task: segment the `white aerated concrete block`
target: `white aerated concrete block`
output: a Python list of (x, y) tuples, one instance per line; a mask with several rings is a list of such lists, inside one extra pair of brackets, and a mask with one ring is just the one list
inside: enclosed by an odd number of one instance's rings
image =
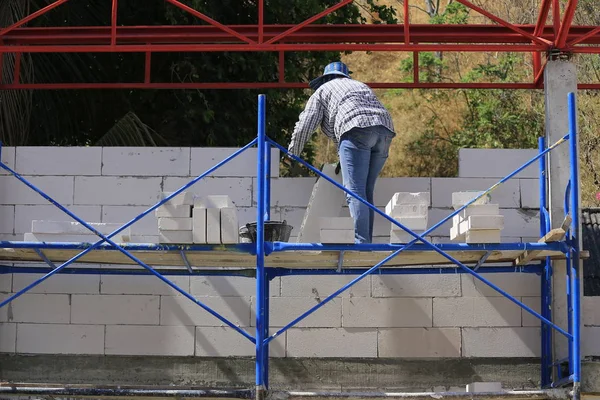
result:
[(287, 331), (287, 348), (286, 353), (287, 357), (308, 357), (312, 358), (353, 357), (373, 358), (377, 357), (377, 331), (373, 329), (347, 328), (293, 328)]
[[(31, 232), (32, 220), (72, 220), (65, 213), (53, 205), (16, 205), (14, 212), (15, 233), (21, 233)], [(97, 222), (101, 222), (102, 206), (66, 206), (69, 210), (82, 219), (86, 221)], [(116, 222), (114, 221), (104, 221), (107, 222)]]
[(129, 295), (73, 295), (71, 301), (71, 322), (78, 324), (137, 325), (159, 325), (159, 296)]
[(386, 328), (378, 330), (378, 356), (381, 358), (393, 357), (394, 358), (453, 358), (460, 357), (461, 353), (461, 333), (459, 328)]
[(343, 327), (369, 327), (373, 328), (382, 327), (432, 327), (432, 298), (343, 298)]
[[(300, 298), (288, 297), (271, 297), (269, 313), (270, 323), (271, 327), (282, 327), (286, 325), (291, 321), (291, 317), (299, 316), (306, 311), (320, 303), (320, 299), (305, 297)], [(298, 323), (297, 327), (332, 328), (341, 327), (342, 319), (342, 298), (335, 298), (329, 302), (317, 311)], [(255, 322), (255, 315), (252, 311), (251, 320), (253, 326)], [(252, 303), (256, 301), (256, 297), (252, 297)]]
[(474, 382), (476, 383), (471, 383), (466, 386), (466, 392), (473, 393), (481, 393), (485, 392), (489, 393), (496, 392), (502, 392), (502, 382)]
[(209, 196), (199, 197), (194, 200), (194, 207), (209, 208), (230, 208), (235, 206), (231, 199), (228, 195), (211, 195)]
[(463, 357), (540, 357), (540, 328), (526, 327), (509, 327), (505, 328), (462, 328), (463, 336), (462, 341)]
[(206, 208), (194, 207), (192, 211), (193, 215), (192, 222), (193, 243), (200, 244), (207, 244), (207, 213)]
[(209, 244), (221, 244), (221, 236), (220, 209), (216, 208), (206, 208), (206, 242)]
[(16, 330), (17, 324), (1, 323), (0, 326), (0, 353), (14, 353), (16, 348)]
[[(484, 193), (483, 191), (472, 191), (470, 192), (456, 192), (452, 193), (452, 207), (456, 210), (463, 206), (470, 201)], [(490, 193), (476, 200), (473, 204), (488, 204), (491, 199)]]
[[(451, 192), (479, 191), (490, 188), (497, 183), (497, 179), (489, 178), (431, 178), (432, 186), (432, 206), (435, 208), (447, 208), (453, 206)], [(520, 208), (521, 205), (519, 184), (518, 180), (509, 180), (494, 190), (492, 194), (494, 203), (498, 203), (503, 208)]]
[(584, 296), (582, 299), (582, 305), (581, 303), (582, 311), (582, 321), (585, 326), (600, 326), (600, 297), (596, 296)]
[[(28, 293), (61, 294), (99, 294), (99, 289), (100, 275), (60, 274), (55, 274), (52, 278), (45, 281), (29, 290)], [(13, 277), (12, 288), (14, 292), (18, 292), (44, 275), (40, 274), (26, 274), (16, 273)]]
[(159, 242), (159, 235), (133, 235), (132, 234), (130, 243), (145, 244), (158, 244)]
[(443, 298), (433, 298), (433, 325), (436, 327), (497, 327), (510, 326), (517, 327), (521, 326), (521, 308), (508, 299), (501, 297), (492, 297), (488, 298), (474, 297), (465, 297)]
[[(102, 206), (102, 222), (114, 222), (124, 224), (125, 221), (130, 221), (145, 211), (150, 207), (144, 206)], [(158, 236), (158, 220), (157, 222), (156, 212), (151, 212), (130, 226), (132, 235), (140, 235), (145, 236), (147, 235)]]
[[(221, 195), (225, 194), (229, 196), (231, 200), (236, 206), (241, 207), (245, 206), (252, 207), (252, 178), (216, 178), (206, 177), (195, 184), (187, 190), (195, 194), (196, 197), (205, 197), (209, 195)], [(168, 176), (164, 178), (164, 191), (174, 191), (186, 184), (190, 182), (191, 178), (172, 177)]]
[(428, 214), (428, 204), (410, 204), (396, 205), (395, 207), (391, 207), (389, 203), (385, 210), (386, 214), (396, 219), (401, 218), (414, 218), (416, 217), (427, 218)]
[(163, 231), (159, 232), (159, 243), (164, 244), (193, 244), (193, 236), (191, 230), (187, 230), (185, 231)]
[[(425, 215), (425, 217), (405, 217), (393, 218), (398, 222), (403, 225), (407, 228), (413, 230), (426, 230), (428, 223), (428, 219)], [(392, 223), (392, 229), (400, 230), (402, 229)]]
[[(485, 278), (508, 293), (515, 297), (540, 297), (540, 277), (534, 274), (510, 273), (499, 273), (497, 274), (486, 274)], [(484, 283), (470, 275), (465, 274), (461, 274), (461, 285), (464, 297), (476, 297), (480, 296), (491, 297), (501, 297), (502, 295)]]
[(354, 230), (354, 219), (351, 217), (319, 217), (320, 230)]
[[(41, 242), (52, 243), (69, 242), (94, 243), (102, 239), (98, 236), (93, 234), (87, 235), (65, 234), (43, 234), (25, 233), (23, 240), (26, 242)], [(111, 240), (116, 243), (126, 243), (130, 242), (130, 237), (119, 234), (112, 237)]]
[[(384, 208), (393, 197), (395, 193), (402, 191), (403, 192), (418, 193), (431, 192), (431, 178), (416, 178), (412, 177), (394, 178), (390, 178), (380, 177), (376, 183), (374, 197), (375, 206)], [(428, 204), (430, 201), (428, 198)]]
[(41, 323), (70, 323), (70, 302), (69, 295), (57, 294), (24, 294), (10, 303), (12, 310), (12, 317), (8, 315), (9, 322), (22, 322)]
[(417, 204), (430, 205), (430, 192), (418, 192), (414, 193), (404, 192), (398, 192), (393, 195), (389, 203), (392, 208), (398, 205)]
[(117, 325), (108, 325), (106, 328), (106, 337), (105, 354), (110, 355), (143, 355), (166, 356), (190, 356), (194, 355), (194, 344), (195, 328), (192, 326), (139, 326)]
[(501, 230), (468, 230), (465, 234), (465, 239), (466, 243), (472, 244), (481, 243), (501, 243)]
[[(498, 178), (502, 178), (513, 172), (515, 168), (524, 164), (538, 154), (538, 149), (478, 149), (464, 148), (459, 150), (459, 176), (466, 178), (483, 177)], [(518, 174), (516, 178), (537, 178), (538, 174), (538, 164), (534, 163)]]
[(459, 233), (466, 233), (467, 231), (488, 230), (502, 230), (504, 227), (504, 216), (500, 215), (492, 216), (479, 216), (473, 215), (468, 217), (468, 219), (460, 223), (459, 228)]
[(12, 234), (15, 230), (15, 206), (0, 206), (0, 233), (8, 234)]
[(152, 205), (157, 203), (160, 197), (162, 177), (99, 177), (75, 176), (74, 203), (84, 205)]
[[(167, 202), (166, 205), (176, 206), (183, 205), (190, 205), (190, 206), (194, 204), (194, 194), (191, 192), (182, 192)], [(161, 196), (161, 200), (163, 200), (171, 195), (175, 192), (163, 192)]]
[[(316, 279), (314, 276), (287, 276), (281, 277), (281, 296), (288, 297), (312, 297), (318, 299), (323, 299), (351, 281), (355, 278), (351, 276), (335, 275), (321, 276)], [(370, 297), (370, 276), (354, 284), (349, 290), (345, 291), (338, 296), (342, 297)]]
[(167, 205), (163, 205), (155, 209), (155, 214), (157, 218), (187, 218), (191, 217), (192, 213), (192, 207), (188, 205), (181, 205), (175, 206)]
[[(257, 159), (257, 148), (249, 148), (232, 159), (214, 171), (210, 176), (219, 177), (255, 177), (257, 173), (256, 161)], [(191, 176), (197, 176), (202, 174), (240, 149), (239, 148), (221, 147), (213, 147), (209, 148), (191, 148)], [(279, 149), (271, 148), (271, 177), (275, 178), (279, 176)]]
[(582, 347), (581, 352), (583, 357), (593, 356), (594, 357), (600, 356), (600, 341), (596, 338), (600, 337), (600, 327), (583, 327), (581, 332), (582, 342)]
[[(415, 237), (409, 233), (399, 229), (392, 229), (390, 232), (390, 244), (401, 244), (408, 243), (415, 239)], [(416, 234), (421, 235), (425, 232), (423, 230), (410, 229)], [(430, 240), (427, 236), (425, 239)]]
[[(9, 167), (13, 169), (14, 171), (15, 167), (16, 149), (15, 147), (4, 147), (3, 145), (1, 153), (1, 161)], [(1, 169), (0, 174), (1, 175), (8, 175), (9, 173), (3, 169)]]
[[(3, 189), (0, 192), (0, 204), (4, 204), (9, 205), (13, 204), (24, 205), (47, 205), (48, 201), (12, 176), (0, 176), (0, 187)], [(54, 199), (59, 203), (68, 205), (73, 203), (73, 192), (74, 190), (73, 177), (61, 176), (24, 176), (28, 181)], [(94, 204), (101, 204), (98, 201)]]
[(226, 244), (235, 244), (239, 242), (239, 230), (237, 212), (236, 207), (230, 208), (224, 208), (220, 209), (220, 223), (221, 239), (221, 243)]
[[(190, 278), (190, 293), (197, 297), (251, 297), (256, 295), (256, 284), (254, 279), (245, 277), (209, 276), (194, 276)], [(280, 292), (280, 279), (272, 279), (270, 285), (270, 290), (271, 296), (279, 296)]]
[[(86, 227), (78, 222), (72, 221), (59, 221), (37, 220), (33, 220), (31, 226), (31, 232), (35, 234), (59, 234), (82, 235), (93, 235), (94, 233)], [(120, 228), (125, 224), (115, 223), (110, 223), (88, 222), (88, 224), (103, 235), (108, 235)], [(131, 235), (131, 228), (127, 228), (119, 233), (120, 236), (127, 237)]]
[[(45, 146), (41, 147), (16, 147), (16, 169), (19, 174), (24, 175), (56, 175), (60, 176), (77, 175), (100, 175), (102, 162), (101, 159), (103, 148), (99, 147), (54, 147)], [(1, 152), (4, 153), (5, 149), (4, 147)]]
[(320, 232), (320, 239), (321, 243), (332, 244), (355, 244), (355, 233), (354, 229), (341, 230), (321, 229)]
[(145, 147), (104, 147), (102, 157), (102, 175), (111, 175), (124, 176), (128, 175), (137, 176), (189, 176), (190, 168), (190, 148)]
[(192, 231), (192, 218), (179, 218), (159, 217), (158, 220), (158, 225), (159, 231)]
[(428, 275), (400, 275), (396, 276), (390, 275), (376, 275), (372, 276), (372, 297), (456, 297), (461, 295), (461, 288), (460, 275), (442, 274)]
[(500, 209), (498, 204), (475, 204), (469, 206), (458, 214), (454, 216), (452, 220), (454, 225), (457, 225), (466, 220), (471, 216), (496, 216), (500, 215)]
[[(167, 284), (154, 276), (137, 276), (115, 275), (101, 275), (100, 290), (101, 294), (124, 295), (169, 295), (174, 296), (180, 293)], [(184, 290), (189, 292), (189, 287), (190, 277), (184, 276), (168, 276), (168, 279)]]
[[(160, 321), (160, 325), (224, 326), (222, 322), (185, 297), (181, 296), (161, 296)], [(211, 308), (218, 311), (222, 316), (238, 326), (250, 327), (251, 303), (250, 298), (234, 297), (203, 297), (201, 301), (206, 305)]]
[(19, 324), (17, 335), (17, 343), (16, 350), (18, 353), (43, 354), (104, 354), (104, 325), (44, 324)]

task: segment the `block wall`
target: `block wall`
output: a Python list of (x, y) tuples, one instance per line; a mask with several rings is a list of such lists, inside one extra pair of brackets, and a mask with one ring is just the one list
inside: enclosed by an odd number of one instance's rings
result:
[[(539, 323), (523, 310), (468, 276), (462, 275), (370, 276), (271, 343), (272, 357), (391, 357), (414, 358), (498, 357), (539, 357)], [(254, 345), (155, 278), (106, 275), (61, 275), (52, 277), (0, 311), (0, 352), (32, 354), (78, 354), (196, 356), (253, 356)], [(159, 200), (160, 191), (173, 191), (230, 154), (236, 149), (144, 148), (21, 148), (2, 148), (2, 160), (88, 222), (127, 222)], [(461, 153), (461, 178), (381, 178), (377, 184), (375, 202), (382, 210), (395, 191), (429, 191), (431, 195), (430, 226), (451, 212), (451, 192), (468, 189), (484, 190), (496, 182), (494, 173), (480, 168), (482, 176), (463, 176), (464, 166), (482, 157)], [(255, 285), (250, 278), (198, 277), (172, 277), (173, 281), (244, 329), (254, 333)], [(508, 182), (492, 193), (493, 201), (499, 203), (506, 221), (502, 241), (513, 242), (538, 240), (538, 185), (535, 173), (525, 173), (519, 178)], [(283, 326), (353, 278), (345, 276), (315, 277), (280, 277), (271, 282), (271, 324), (274, 329)], [(0, 240), (22, 240), (34, 219), (69, 220), (62, 213), (19, 182), (3, 173), (0, 177)], [(254, 149), (191, 188), (197, 194), (228, 194), (238, 207), (240, 225), (255, 220), (256, 181)], [(292, 235), (298, 231), (315, 178), (280, 178), (275, 164), (272, 170), (272, 219), (285, 219), (295, 228)], [(535, 309), (540, 309), (539, 276), (520, 274), (490, 274), (488, 278)], [(584, 299), (584, 355), (600, 355), (600, 327), (599, 298)], [(31, 274), (0, 275), (0, 296), (18, 292), (40, 276)], [(157, 240), (157, 220), (151, 215), (131, 227), (135, 241)], [(387, 242), (390, 225), (382, 218), (375, 222), (376, 241)], [(446, 224), (433, 234), (435, 242), (448, 241), (450, 224)]]

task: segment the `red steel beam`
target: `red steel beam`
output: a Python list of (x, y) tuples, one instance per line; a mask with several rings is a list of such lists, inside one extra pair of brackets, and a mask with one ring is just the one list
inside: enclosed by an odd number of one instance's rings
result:
[[(436, 45), (432, 44), (352, 44), (342, 43), (340, 44), (290, 44), (256, 45), (218, 44), (185, 44), (177, 45), (159, 44), (137, 45), (86, 45), (82, 46), (72, 45), (24, 46), (0, 46), (0, 53), (12, 53), (16, 52), (31, 53), (134, 53), (157, 52), (246, 52), (311, 51), (391, 51), (419, 52), (424, 51), (434, 52), (438, 51), (461, 52), (529, 52), (544, 51), (548, 48), (529, 44), (518, 45), (470, 44), (461, 44), (457, 45), (447, 44)], [(587, 53), (600, 53), (600, 47), (574, 47), (571, 51)]]
[[(0, 90), (69, 90), (94, 89), (206, 89), (307, 89), (309, 84), (297, 82), (295, 83), (287, 82), (282, 83), (274, 82), (266, 82), (262, 83), (250, 82), (187, 83), (171, 83), (167, 82), (161, 83), (147, 83), (138, 82), (134, 83), (60, 83), (48, 84), (44, 83), (32, 84), (8, 84), (0, 85)], [(535, 89), (534, 85), (530, 83), (428, 83), (411, 83), (374, 82), (366, 84), (375, 89), (411, 89), (416, 88), (427, 89)]]
[[(593, 29), (586, 34), (580, 36), (574, 40), (570, 41), (567, 46), (571, 47), (582, 42), (591, 37), (600, 33), (600, 27), (596, 27), (598, 28)], [(573, 28), (574, 27), (570, 28), (573, 29)]]
[(284, 38), (308, 25), (337, 10), (351, 3), (354, 0), (343, 0), (335, 5), (311, 17), (280, 34), (269, 40), (264, 44), (272, 44), (279, 41)]
[(264, 0), (258, 0), (258, 43), (262, 44), (264, 41)]
[(13, 30), (31, 21), (40, 16), (45, 14), (51, 10), (67, 2), (69, 0), (58, 0), (53, 3), (33, 13), (28, 16), (5, 28), (0, 30), (0, 37)]
[(118, 0), (112, 0), (112, 4), (111, 25), (111, 45), (115, 46), (116, 45), (117, 33), (117, 24), (118, 4)]
[(410, 42), (410, 19), (409, 0), (404, 0), (404, 27), (403, 25), (404, 31), (404, 38), (405, 44), (409, 44)]
[(563, 49), (565, 48), (568, 36), (573, 20), (576, 9), (579, 0), (569, 0), (567, 5), (565, 11), (560, 27), (555, 44), (556, 48)]
[(177, 0), (166, 0), (166, 1), (179, 8), (200, 19), (220, 29), (241, 40), (250, 44), (255, 44), (255, 42), (247, 37), (224, 25), (211, 18), (200, 12), (182, 3)]
[[(405, 43), (404, 31), (397, 25), (380, 24), (376, 25), (311, 25), (286, 37), (286, 43)], [(197, 25), (193, 26), (123, 26), (118, 28), (117, 41), (121, 44), (154, 44), (163, 43), (182, 44), (186, 43), (203, 44), (213, 44), (222, 43), (241, 44), (227, 33), (213, 26)], [(416, 25), (411, 25), (410, 37), (412, 42), (425, 43), (459, 43), (480, 44), (491, 43), (530, 44), (530, 40), (504, 27), (495, 25)], [(5, 45), (90, 45), (109, 44), (111, 37), (111, 27), (88, 27), (18, 28), (3, 37)], [(580, 39), (583, 34), (587, 36), (581, 44), (600, 44), (600, 32), (591, 33), (597, 26), (572, 26), (568, 36), (570, 40)], [(230, 27), (254, 41), (258, 40), (257, 25), (235, 25)], [(292, 25), (265, 25), (265, 39), (271, 39), (290, 29)], [(551, 42), (554, 38), (551, 27), (546, 27), (539, 36)], [(532, 33), (537, 29), (534, 25), (519, 25), (520, 29)]]
[[(551, 0), (542, 0), (540, 7), (540, 9), (533, 34), (534, 36), (539, 37), (543, 33), (552, 3)], [(538, 75), (542, 69), (541, 60), (541, 56), (540, 52), (532, 53), (533, 63), (533, 69), (534, 77)]]
[(561, 15), (560, 4), (559, 0), (553, 0), (552, 6), (553, 20), (553, 29), (555, 37), (557, 36), (560, 29), (561, 19)]
[(478, 12), (483, 15), (500, 24), (524, 36), (534, 42), (543, 45), (547, 45), (551, 42), (535, 36), (519, 28), (515, 25), (508, 22), (492, 14), (470, 2), (466, 0), (455, 0), (458, 2), (473, 10)]

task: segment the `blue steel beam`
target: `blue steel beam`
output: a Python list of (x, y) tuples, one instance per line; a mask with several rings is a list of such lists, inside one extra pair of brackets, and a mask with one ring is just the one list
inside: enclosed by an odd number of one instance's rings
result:
[(405, 247), (409, 247), (419, 240), (444, 257), (461, 268), (531, 314), (567, 337), (572, 338), (571, 334), (547, 319), (502, 289), (472, 270), (425, 239), (425, 237), (455, 215), (482, 197), (486, 195), (533, 163), (559, 145), (568, 140), (569, 133), (542, 152), (502, 179), (486, 191), (476, 197), (435, 225), (427, 230), (420, 236), (416, 234), (397, 221), (387, 215), (359, 196), (345, 188), (300, 158), (290, 153), (283, 147), (271, 140), (271, 144), (277, 147), (286, 154), (296, 161), (300, 163), (328, 181), (332, 184), (363, 203), (373, 210), (373, 211), (410, 234), (415, 238), (404, 247), (383, 260), (365, 273), (352, 281), (331, 295), (268, 338), (268, 340), (273, 340), (274, 338), (305, 318), (359, 281), (374, 271), (401, 252)]

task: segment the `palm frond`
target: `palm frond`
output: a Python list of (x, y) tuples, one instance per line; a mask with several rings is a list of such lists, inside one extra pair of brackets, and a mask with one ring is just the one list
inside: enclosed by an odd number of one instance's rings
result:
[(110, 146), (121, 147), (125, 146), (132, 147), (154, 147), (167, 145), (167, 141), (141, 121), (134, 112), (128, 112), (124, 117), (117, 121), (115, 125), (102, 137), (93, 145), (100, 146)]

